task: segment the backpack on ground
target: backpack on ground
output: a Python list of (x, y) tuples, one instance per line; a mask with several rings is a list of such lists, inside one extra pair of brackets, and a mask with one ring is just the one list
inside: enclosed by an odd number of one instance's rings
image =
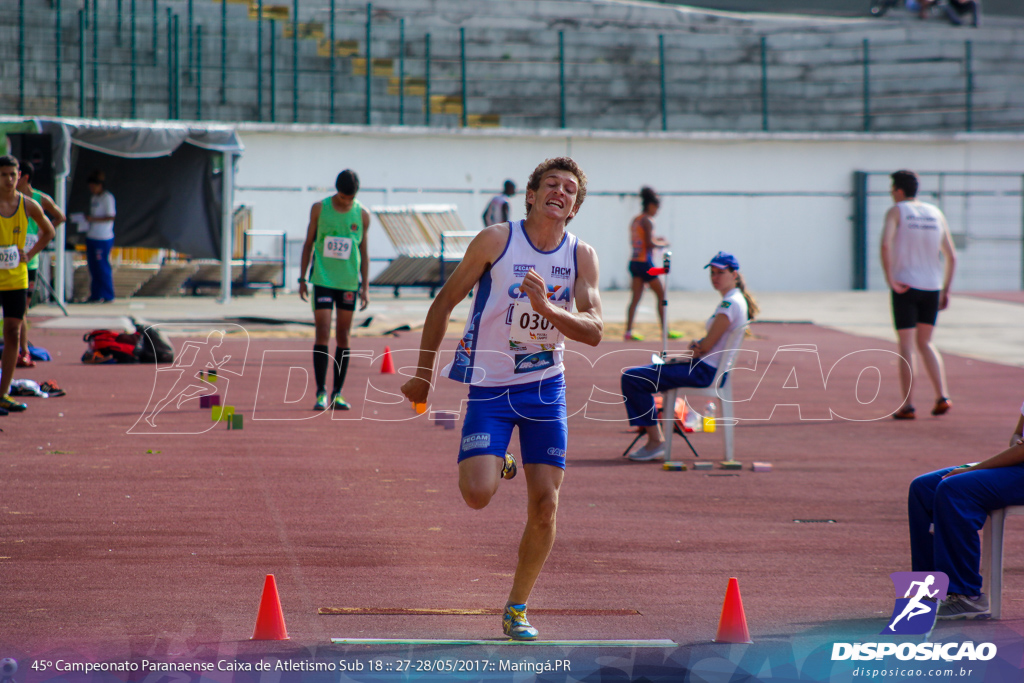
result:
[(83, 339), (88, 345), (88, 349), (82, 359), (83, 362), (93, 364), (120, 363), (137, 363), (135, 352), (137, 341), (137, 335), (113, 330), (94, 330), (84, 335)]
[(141, 363), (174, 363), (174, 350), (173, 346), (165, 334), (156, 326), (133, 318), (132, 321), (136, 328), (136, 334), (138, 341), (135, 355)]

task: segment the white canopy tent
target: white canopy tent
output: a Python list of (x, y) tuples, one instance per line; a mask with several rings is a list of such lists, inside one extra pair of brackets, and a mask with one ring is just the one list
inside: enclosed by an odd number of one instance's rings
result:
[[(235, 159), (241, 154), (244, 148), (236, 131), (228, 125), (144, 121), (114, 121), (59, 118), (0, 117), (0, 130), (24, 133), (26, 124), (35, 128), (36, 133), (50, 134), (52, 142), (52, 158), (55, 187), (54, 200), (62, 209), (66, 209), (69, 177), (72, 172), (72, 146), (126, 159), (150, 159), (170, 156), (184, 144), (223, 154), (220, 217), (221, 302), (226, 303), (231, 299), (231, 259), (233, 251), (233, 233), (232, 226)], [(54, 240), (56, 255), (53, 289), (59, 301), (64, 304), (67, 270), (65, 226), (61, 225)]]

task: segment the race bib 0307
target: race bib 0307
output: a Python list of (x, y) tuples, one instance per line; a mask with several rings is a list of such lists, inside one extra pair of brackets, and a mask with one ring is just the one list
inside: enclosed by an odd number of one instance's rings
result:
[(510, 329), (509, 338), (511, 342), (535, 344), (556, 343), (562, 340), (562, 334), (555, 328), (553, 324), (534, 310), (528, 299), (519, 299), (514, 304), (510, 313)]

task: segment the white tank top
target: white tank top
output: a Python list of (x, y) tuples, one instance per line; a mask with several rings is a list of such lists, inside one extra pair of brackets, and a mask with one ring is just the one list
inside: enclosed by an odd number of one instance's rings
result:
[(488, 206), (485, 214), (484, 223), (488, 226), (500, 223), (505, 220), (509, 213), (508, 207), (510, 203), (508, 197), (503, 194), (493, 197)]
[[(526, 273), (532, 268), (543, 278), (548, 290), (548, 298), (554, 305), (572, 311), (574, 284), (577, 272), (576, 259), (577, 238), (567, 231), (558, 247), (549, 252), (540, 251), (532, 245), (524, 229), (524, 221), (509, 221), (510, 235), (504, 251), (481, 278), (474, 291), (473, 306), (452, 362), (441, 371), (443, 375), (454, 380), (478, 386), (500, 386), (524, 384), (554, 377), (563, 373), (564, 337), (544, 319), (534, 314), (527, 295), (519, 290)], [(513, 317), (519, 323), (515, 337), (529, 335), (531, 329), (554, 336), (546, 344), (510, 340), (513, 333)]]
[(927, 291), (936, 291), (942, 288), (944, 270), (941, 255), (941, 246), (943, 238), (942, 213), (937, 207), (927, 203), (916, 201), (906, 201), (897, 203), (900, 213), (900, 220), (896, 230), (893, 254), (893, 278), (915, 289)]

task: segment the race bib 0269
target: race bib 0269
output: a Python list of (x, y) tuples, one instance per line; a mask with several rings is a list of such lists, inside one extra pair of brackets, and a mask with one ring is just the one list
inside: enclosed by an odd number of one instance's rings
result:
[(20, 257), (17, 245), (10, 245), (12, 246), (0, 247), (0, 269), (5, 270), (10, 270), (16, 268), (20, 263)]

